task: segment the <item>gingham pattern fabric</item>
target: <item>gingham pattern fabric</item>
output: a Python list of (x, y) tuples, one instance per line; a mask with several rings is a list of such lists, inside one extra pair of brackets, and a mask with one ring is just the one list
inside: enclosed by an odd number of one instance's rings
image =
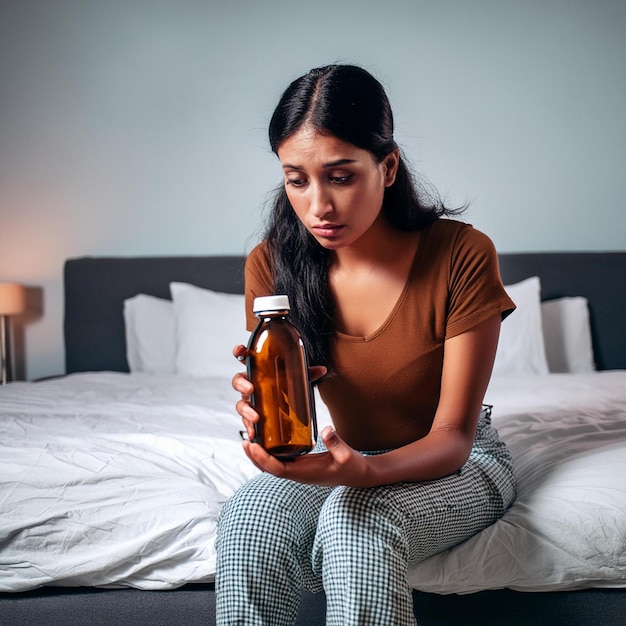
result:
[(262, 473), (238, 490), (224, 506), (218, 527), (216, 588), (218, 625), (285, 625), (295, 624), (302, 587), (314, 592), (325, 590), (327, 599), (327, 624), (333, 626), (398, 626), (415, 624), (411, 590), (407, 581), (407, 570), (410, 565), (464, 540), (498, 519), (510, 505), (515, 495), (515, 482), (510, 454), (490, 425), (489, 410), (483, 410), (471, 456), (458, 473), (433, 481), (402, 483), (364, 489), (344, 487), (330, 488), (296, 483)]

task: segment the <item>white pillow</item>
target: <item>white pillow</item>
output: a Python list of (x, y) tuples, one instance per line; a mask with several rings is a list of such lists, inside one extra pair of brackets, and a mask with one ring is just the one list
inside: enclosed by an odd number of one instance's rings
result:
[(492, 376), (521, 375), (541, 375), (549, 373), (545, 350), (541, 316), (540, 289), (540, 281), (538, 277), (531, 277), (513, 285), (505, 286), (507, 292), (516, 305), (516, 310), (503, 321), (500, 332), (500, 337)]
[(545, 347), (550, 372), (565, 373), (582, 373), (591, 372), (595, 370), (589, 315), (588, 302), (584, 297), (565, 297), (548, 301), (542, 303), (542, 319)]
[(144, 294), (139, 294), (124, 301), (123, 313), (125, 322), (126, 350), (127, 361), (131, 372), (144, 372), (164, 374), (174, 373), (175, 369), (176, 341), (176, 326), (173, 305), (171, 301)]
[(174, 282), (170, 284), (176, 318), (177, 347), (176, 360), (176, 373), (193, 377), (216, 376), (231, 376), (243, 368), (232, 355), (233, 346), (246, 343), (248, 336), (246, 329), (244, 295), (220, 293), (188, 284)]

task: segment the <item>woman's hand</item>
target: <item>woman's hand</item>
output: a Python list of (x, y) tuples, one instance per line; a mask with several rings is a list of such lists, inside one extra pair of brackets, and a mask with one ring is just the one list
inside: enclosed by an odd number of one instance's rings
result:
[(328, 426), (321, 433), (322, 439), (329, 452), (319, 453), (311, 453), (301, 456), (289, 461), (282, 461), (270, 455), (258, 444), (247, 441), (243, 443), (244, 451), (258, 469), (265, 471), (279, 477), (303, 483), (328, 486), (332, 487), (342, 485), (354, 487), (367, 487), (376, 484), (372, 475), (371, 467), (368, 459), (345, 443), (337, 434), (332, 427)]
[[(236, 404), (236, 409), (242, 419), (249, 440), (253, 440), (256, 434), (255, 425), (260, 419), (259, 415), (250, 404), (251, 398), (254, 388), (244, 372), (239, 372), (233, 377), (232, 386), (235, 390), (241, 394), (241, 398)], [(240, 361), (245, 361), (247, 354), (247, 348), (243, 345), (237, 345), (233, 350), (234, 356)]]
[[(245, 372), (239, 372), (233, 378), (232, 385), (235, 390), (241, 394), (241, 398), (236, 404), (236, 410), (242, 418), (248, 439), (252, 441), (256, 435), (255, 425), (259, 422), (260, 416), (251, 405), (251, 399), (254, 389)], [(326, 374), (327, 368), (323, 366), (313, 366), (309, 368), (309, 377), (311, 381), (317, 380)], [(237, 345), (233, 350), (233, 355), (240, 361), (245, 361), (248, 353), (247, 348), (243, 345)]]

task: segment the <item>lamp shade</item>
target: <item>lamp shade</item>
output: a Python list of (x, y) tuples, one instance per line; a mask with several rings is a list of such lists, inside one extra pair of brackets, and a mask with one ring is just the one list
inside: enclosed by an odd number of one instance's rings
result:
[(0, 282), (0, 315), (14, 315), (24, 312), (25, 308), (25, 290), (23, 286), (19, 284), (13, 283)]

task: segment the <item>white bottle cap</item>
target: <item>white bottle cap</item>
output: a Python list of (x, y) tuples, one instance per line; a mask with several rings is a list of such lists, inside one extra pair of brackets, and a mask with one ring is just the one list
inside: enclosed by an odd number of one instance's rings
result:
[(283, 310), (290, 310), (289, 300), (287, 295), (274, 295), (272, 296), (255, 297), (253, 305), (253, 312), (258, 313)]

